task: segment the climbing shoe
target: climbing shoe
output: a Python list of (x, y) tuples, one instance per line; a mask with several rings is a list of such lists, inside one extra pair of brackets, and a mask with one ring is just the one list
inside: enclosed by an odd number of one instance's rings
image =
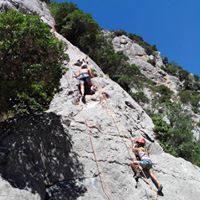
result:
[(158, 187), (157, 193), (159, 194), (163, 194), (162, 193), (163, 186), (161, 184), (160, 187)]
[(134, 177), (136, 181), (137, 183), (139, 179), (139, 178), (143, 177), (139, 174), (136, 174)]
[(86, 101), (85, 96), (84, 94), (81, 98), (82, 101), (85, 105)]

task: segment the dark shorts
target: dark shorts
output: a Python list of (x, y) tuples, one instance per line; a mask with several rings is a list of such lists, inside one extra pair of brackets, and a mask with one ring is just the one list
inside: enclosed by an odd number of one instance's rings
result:
[(150, 160), (142, 160), (140, 161), (139, 162), (140, 166), (142, 166), (142, 168), (151, 169), (152, 167), (152, 161)]
[(87, 83), (91, 83), (91, 81), (90, 77), (81, 77), (83, 78), (79, 78), (79, 83), (82, 84)]

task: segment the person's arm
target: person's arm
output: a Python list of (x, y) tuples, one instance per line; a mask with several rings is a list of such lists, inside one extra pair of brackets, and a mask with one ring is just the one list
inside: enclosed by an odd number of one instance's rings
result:
[(137, 144), (134, 144), (132, 150), (135, 154), (138, 154), (139, 148), (138, 149)]
[(92, 78), (95, 77), (92, 72), (91, 68), (88, 68), (88, 72), (90, 77)]
[(76, 78), (80, 76), (80, 69), (78, 72), (74, 73), (74, 77)]

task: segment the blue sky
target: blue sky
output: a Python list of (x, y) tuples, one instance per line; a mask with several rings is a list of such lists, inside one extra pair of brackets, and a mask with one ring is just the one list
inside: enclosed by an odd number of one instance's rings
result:
[[(167, 56), (169, 60), (175, 62), (188, 71), (200, 76), (200, 4), (200, 0), (122, 0), (70, 0), (70, 2), (76, 3), (81, 10), (91, 14), (93, 18), (97, 21), (102, 28), (110, 30), (117, 30), (122, 29), (128, 32), (142, 36), (144, 40), (151, 44), (155, 44), (160, 52), (162, 56)], [(61, 0), (57, 0), (57, 2), (64, 2)]]

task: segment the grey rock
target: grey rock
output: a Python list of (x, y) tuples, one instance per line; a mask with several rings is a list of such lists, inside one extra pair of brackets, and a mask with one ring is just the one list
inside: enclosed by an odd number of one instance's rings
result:
[[(61, 84), (62, 91), (55, 96), (50, 106), (49, 111), (54, 112), (62, 116), (64, 125), (66, 119), (70, 118), (69, 133), (71, 135), (73, 143), (73, 150), (79, 157), (79, 161), (84, 167), (84, 175), (89, 178), (83, 180), (82, 183), (88, 190), (78, 199), (82, 200), (95, 199), (102, 200), (110, 198), (111, 199), (127, 200), (132, 199), (156, 199), (156, 193), (150, 189), (146, 183), (140, 180), (138, 188), (134, 188), (136, 183), (133, 177), (133, 173), (130, 167), (130, 163), (134, 156), (131, 151), (131, 138), (145, 136), (143, 132), (147, 133), (150, 138), (154, 140), (153, 128), (154, 126), (151, 120), (141, 107), (117, 84), (104, 75), (96, 64), (88, 57), (88, 62), (98, 71), (98, 76), (92, 80), (97, 90), (95, 94), (86, 96), (86, 104), (79, 102), (76, 104), (73, 103), (79, 94), (77, 83), (72, 77), (72, 73), (77, 67), (72, 65), (75, 60), (86, 56), (62, 37), (56, 33), (58, 38), (67, 43), (68, 48), (67, 51), (71, 61), (65, 66), (69, 69), (62, 79)], [(199, 181), (200, 183), (200, 169), (194, 166), (188, 162), (182, 159), (173, 157), (168, 154), (164, 153), (162, 149), (157, 142), (151, 142), (147, 140), (150, 147), (155, 172), (160, 180), (164, 187), (163, 191), (164, 195), (161, 199), (178, 199), (182, 200), (191, 199), (196, 200), (200, 194)], [(155, 189), (155, 187), (149, 179), (150, 186)], [(187, 186), (192, 187), (191, 194)], [(69, 95), (69, 90), (73, 91), (73, 94)], [(186, 189), (182, 190), (183, 186)]]
[[(21, 189), (25, 189), (37, 194), (35, 195), (31, 194), (27, 195), (28, 191), (27, 192), (15, 190), (10, 194), (5, 192), (13, 188), (7, 184), (8, 186), (4, 186), (6, 190), (0, 193), (3, 195), (3, 193), (8, 196), (13, 195), (17, 200), (21, 193), (21, 200), (29, 199), (49, 199), (51, 195), (51, 200), (63, 199), (67, 192), (68, 194), (68, 199), (75, 199), (85, 191), (84, 186), (75, 184), (77, 180), (83, 176), (83, 166), (78, 160), (78, 155), (71, 151), (72, 149), (72, 144), (71, 137), (68, 133), (67, 127), (70, 121), (65, 121), (65, 128), (62, 126), (60, 117), (53, 113), (42, 113), (37, 115), (33, 115), (29, 117), (18, 118), (0, 123), (0, 150), (1, 154), (0, 167), (1, 176), (8, 181), (13, 186)], [(0, 180), (0, 186), (4, 184)], [(58, 192), (58, 187), (60, 192)]]
[(39, 195), (38, 194), (34, 194), (30, 191), (24, 189), (22, 190), (11, 186), (10, 183), (5, 180), (4, 181), (1, 177), (0, 180), (0, 200), (39, 200), (41, 199)]
[(42, 20), (46, 23), (51, 27), (54, 28), (55, 24), (55, 20), (54, 19), (51, 15), (49, 10), (45, 2), (43, 2), (39, 0), (0, 0), (0, 12), (4, 12), (4, 11), (12, 9), (15, 10), (29, 14), (35, 14), (40, 16)]
[(142, 57), (143, 56), (147, 58), (147, 54), (146, 54), (144, 49), (136, 43), (134, 42), (126, 36), (122, 35), (124, 36), (115, 37), (112, 41), (112, 43), (116, 51), (122, 51), (130, 58), (134, 58), (132, 57), (138, 56)]
[[(23, 145), (8, 156), (4, 150), (0, 155), (3, 161), (7, 161), (7, 165), (1, 165), (1, 171), (4, 172), (3, 177), (16, 187), (28, 189), (24, 186), (27, 182), (29, 188), (38, 193), (43, 200), (45, 195), (49, 195), (47, 199), (58, 200), (72, 199), (85, 200), (107, 200), (108, 198), (119, 200), (137, 200), (156, 199), (156, 192), (151, 189), (147, 183), (140, 180), (137, 188), (134, 187), (136, 183), (133, 177), (133, 173), (130, 167), (130, 163), (134, 156), (131, 151), (132, 144), (131, 139), (137, 137), (145, 137), (150, 148), (156, 174), (163, 185), (163, 200), (197, 200), (200, 195), (200, 169), (183, 159), (177, 158), (165, 153), (156, 141), (150, 142), (155, 139), (153, 131), (154, 126), (151, 119), (141, 107), (117, 84), (108, 78), (93, 61), (59, 34), (55, 32), (56, 37), (65, 42), (70, 61), (65, 63), (65, 67), (69, 69), (61, 80), (61, 91), (54, 98), (47, 113), (41, 118), (44, 120), (37, 120), (31, 119), (15, 123), (14, 129), (2, 127), (3, 134), (0, 134), (4, 146), (13, 148), (15, 141)], [(78, 59), (87, 58), (88, 63), (97, 71), (97, 77), (92, 80), (96, 90), (95, 94), (86, 96), (86, 105), (79, 100), (78, 80), (73, 78), (73, 74), (79, 67), (74, 64)], [(149, 57), (145, 53), (143, 49), (126, 38), (116, 42), (117, 50), (122, 51), (124, 47), (126, 53), (131, 56), (130, 62), (138, 64), (144, 74), (151, 76), (155, 81), (159, 81), (160, 77), (155, 78), (150, 74), (158, 71), (148, 71), (151, 69), (160, 69), (146, 62)], [(44, 4), (36, 0), (30, 1), (26, 0), (22, 1), (4, 1), (0, 0), (1, 5), (6, 2), (9, 8), (13, 6), (17, 9), (14, 2), (23, 10), (27, 8), (26, 12), (36, 13), (43, 17), (37, 5), (42, 5)], [(38, 164), (33, 163), (33, 159), (29, 159), (31, 154), (37, 157)], [(152, 188), (156, 189), (150, 179), (148, 181)], [(55, 121), (47, 116), (52, 115), (57, 119)], [(20, 200), (26, 200), (28, 196), (22, 196)], [(31, 145), (33, 141), (38, 139), (42, 140)], [(35, 198), (29, 191), (30, 200)], [(52, 145), (57, 146), (56, 151), (53, 151)], [(27, 4), (32, 2), (34, 3), (30, 8)], [(128, 49), (129, 44), (132, 48), (133, 52)], [(160, 76), (163, 76), (163, 71), (159, 71)], [(13, 187), (6, 193), (7, 197)], [(29, 153), (23, 150), (24, 145)], [(24, 137), (16, 137), (19, 133)], [(18, 190), (13, 192), (17, 196)], [(68, 181), (70, 176), (73, 181)], [(7, 8), (2, 6), (2, 10)], [(9, 137), (14, 138), (9, 141)], [(49, 24), (49, 20), (45, 17)]]
[[(122, 36), (115, 37), (112, 41), (113, 46), (115, 50), (116, 51), (120, 51), (124, 53), (129, 59), (130, 64), (134, 64), (140, 68), (141, 73), (149, 79), (158, 84), (162, 84), (166, 86), (171, 89), (174, 93), (178, 93), (177, 92), (181, 85), (180, 81), (177, 77), (173, 76), (170, 76), (160, 68), (164, 66), (162, 59), (160, 55), (160, 52), (155, 52), (155, 55), (147, 55), (144, 48), (139, 45), (130, 39), (126, 36), (122, 35)], [(155, 66), (154, 66), (147, 61), (152, 60), (155, 59)], [(125, 42), (120, 42), (123, 41)]]

